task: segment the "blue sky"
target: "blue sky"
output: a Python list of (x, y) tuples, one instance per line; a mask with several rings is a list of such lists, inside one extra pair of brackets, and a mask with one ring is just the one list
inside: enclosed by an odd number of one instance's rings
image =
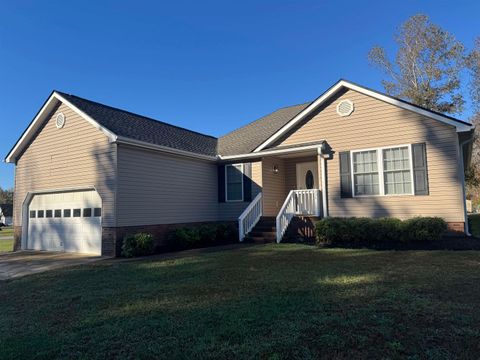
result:
[[(76, 1), (1, 1), (0, 9), (0, 154), (3, 159), (52, 90), (56, 89), (125, 109), (208, 134), (219, 136), (280, 107), (304, 102), (315, 98), (341, 77), (380, 90), (382, 74), (367, 63), (367, 52), (373, 45), (380, 44), (392, 50), (394, 29), (411, 15), (421, 13), (429, 15), (433, 21), (452, 33), (468, 47), (472, 46), (475, 36), (480, 36), (479, 22), (480, 2), (468, 1), (433, 1), (278, 1)], [(13, 187), (14, 165), (0, 163), (0, 187)], [(468, 106), (463, 118), (472, 114)]]

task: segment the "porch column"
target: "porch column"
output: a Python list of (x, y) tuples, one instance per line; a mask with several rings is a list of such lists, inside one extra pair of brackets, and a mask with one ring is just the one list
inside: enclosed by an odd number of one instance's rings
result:
[(318, 171), (319, 179), (321, 179), (322, 208), (323, 217), (328, 217), (327, 193), (327, 176), (326, 161), (329, 156), (330, 155), (324, 154), (319, 146), (318, 151), (317, 159)]

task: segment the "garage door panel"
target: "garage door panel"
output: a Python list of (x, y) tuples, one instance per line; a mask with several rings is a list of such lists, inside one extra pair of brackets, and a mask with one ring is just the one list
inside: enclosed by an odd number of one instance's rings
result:
[[(101, 215), (101, 210), (95, 212), (95, 208), (101, 209), (101, 199), (96, 191), (78, 191), (70, 192), (34, 195), (29, 207), (29, 215), (27, 248), (32, 249), (101, 254)], [(51, 210), (52, 217), (46, 217), (47, 210)], [(40, 213), (44, 217), (39, 217)]]

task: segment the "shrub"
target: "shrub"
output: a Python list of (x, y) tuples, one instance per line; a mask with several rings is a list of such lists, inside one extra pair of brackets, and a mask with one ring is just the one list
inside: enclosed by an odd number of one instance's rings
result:
[(154, 253), (154, 243), (152, 235), (147, 233), (139, 233), (135, 234), (129, 234), (125, 236), (122, 246), (122, 256), (127, 257), (131, 257), (148, 255)]
[(206, 245), (215, 243), (217, 238), (217, 226), (215, 225), (201, 225), (199, 228), (199, 238), (200, 236), (199, 243), (202, 245)]
[(440, 239), (447, 231), (447, 225), (445, 221), (441, 218), (437, 217), (414, 217), (416, 218), (409, 219), (403, 222), (404, 240), (408, 242), (419, 241), (435, 241)]
[(375, 222), (371, 225), (374, 227), (370, 230), (373, 232), (374, 241), (378, 242), (383, 241), (392, 242), (401, 240), (403, 236), (403, 223), (400, 219), (396, 218), (381, 218), (377, 219), (371, 219)]
[(175, 230), (169, 238), (168, 243), (169, 248), (176, 249), (180, 250), (185, 249), (192, 247), (196, 244), (200, 244), (200, 233), (198, 228), (192, 227), (182, 227)]
[(221, 223), (217, 225), (216, 238), (217, 242), (222, 243), (230, 242), (234, 242), (238, 241), (238, 233), (237, 229), (233, 224)]
[(188, 226), (179, 228), (172, 232), (168, 239), (168, 248), (175, 250), (181, 250), (191, 248), (231, 242), (238, 238), (235, 226), (228, 224), (221, 223), (219, 224), (209, 224), (197, 226)]
[(322, 219), (316, 223), (317, 244), (326, 243), (336, 245), (370, 244), (403, 241), (407, 242), (418, 241), (432, 241), (439, 240), (446, 232), (447, 226), (444, 220), (440, 218), (424, 217), (419, 217), (403, 221), (396, 218), (326, 218)]

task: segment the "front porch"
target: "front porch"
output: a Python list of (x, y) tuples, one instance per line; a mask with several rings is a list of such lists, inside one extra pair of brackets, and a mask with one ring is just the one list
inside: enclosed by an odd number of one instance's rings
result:
[[(305, 223), (305, 219), (318, 218), (326, 215), (326, 195), (321, 189), (325, 189), (324, 166), (325, 159), (318, 146), (296, 152), (294, 147), (291, 152), (266, 156), (252, 163), (253, 182), (252, 191), (255, 197), (238, 219), (239, 225), (239, 237), (241, 242), (247, 237), (256, 241), (271, 241), (282, 242), (290, 226)], [(308, 236), (313, 236), (313, 232), (309, 230)]]

